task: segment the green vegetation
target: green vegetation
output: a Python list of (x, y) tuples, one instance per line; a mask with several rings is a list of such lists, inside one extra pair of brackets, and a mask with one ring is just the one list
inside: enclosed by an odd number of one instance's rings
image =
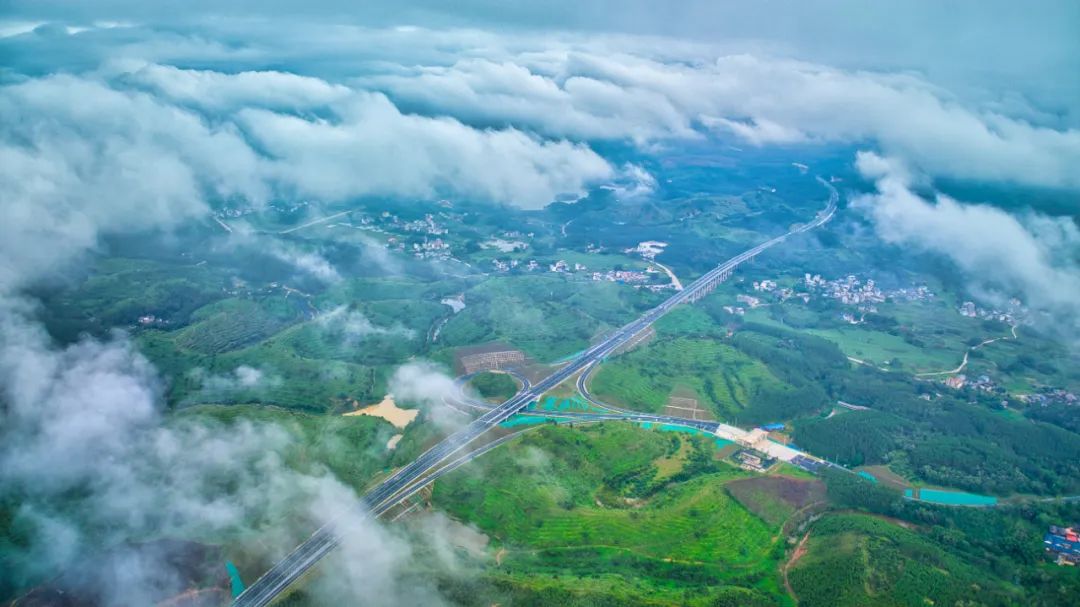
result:
[(832, 514), (815, 523), (811, 530), (807, 554), (789, 571), (789, 579), (800, 605), (811, 607), (840, 607), (898, 605), (1008, 604), (1017, 600), (1017, 593), (1000, 581), (990, 579), (982, 572), (917, 533), (890, 522), (864, 515)]
[(868, 462), (884, 462), (897, 446), (898, 439), (911, 424), (902, 418), (892, 415), (875, 411), (842, 412), (830, 418), (809, 418), (798, 423), (796, 437), (800, 445), (812, 445), (813, 453), (854, 466), (858, 466)]
[(712, 339), (668, 338), (659, 336), (646, 345), (612, 360), (602, 366), (590, 383), (590, 389), (599, 400), (625, 407), (659, 413), (677, 387), (689, 389), (701, 404), (723, 418), (735, 417), (759, 399), (768, 398), (770, 392), (785, 392), (781, 383), (760, 363), (749, 358), (731, 346)]
[(549, 426), (526, 434), (516, 441), (437, 483), (433, 500), (456, 518), (475, 524), (510, 551), (501, 568), (524, 586), (538, 585), (537, 575), (566, 574), (595, 581), (612, 575), (647, 582), (648, 593), (663, 596), (663, 588), (693, 589), (694, 596), (711, 596), (718, 586), (738, 585), (753, 589), (747, 599), (778, 597), (773, 524), (762, 522), (727, 495), (724, 484), (747, 475), (725, 465), (714, 463), (712, 442), (682, 434), (644, 431), (631, 425), (611, 423), (573, 428)]
[(470, 378), (468, 385), (475, 390), (482, 397), (492, 402), (503, 402), (516, 394), (519, 388), (518, 382), (511, 376), (505, 373), (483, 372)]
[[(351, 402), (369, 403), (377, 401), (385, 392), (385, 381), (391, 369), (384, 367), (373, 367), (333, 360), (303, 358), (281, 341), (272, 339), (238, 350), (207, 358), (179, 348), (169, 333), (147, 332), (140, 336), (141, 349), (154, 362), (169, 381), (169, 399), (180, 406), (203, 402), (233, 403), (238, 402), (257, 402), (312, 412), (340, 412), (354, 408)], [(229, 379), (241, 365), (257, 369), (263, 375), (258, 382), (250, 386), (233, 383), (217, 387), (213, 384), (207, 385), (206, 377), (222, 377)]]
[(439, 341), (446, 346), (462, 346), (501, 340), (523, 350), (532, 357), (543, 362), (552, 361), (586, 348), (594, 337), (629, 321), (653, 301), (613, 283), (569, 281), (560, 276), (528, 276), (491, 278), (466, 292), (467, 307), (452, 317), (442, 330)]
[(188, 408), (174, 419), (178, 421), (221, 424), (227, 426), (246, 423), (270, 424), (288, 434), (290, 440), (281, 457), (288, 468), (307, 473), (318, 473), (323, 469), (330, 470), (338, 480), (358, 491), (364, 490), (376, 473), (386, 469), (390, 452), (373, 446), (382, 445), (397, 431), (388, 423), (373, 416), (335, 416), (313, 415), (269, 407), (245, 405), (215, 406), (202, 405)]
[(200, 308), (192, 316), (190, 326), (176, 333), (174, 339), (179, 347), (200, 354), (212, 355), (238, 349), (261, 340), (272, 335), (285, 326), (294, 316), (294, 311), (281, 300), (265, 300), (261, 302), (239, 299), (227, 299)]
[[(1062, 568), (1046, 564), (1041, 540), (1048, 524), (1077, 520), (1080, 513), (1080, 503), (1027, 501), (990, 508), (943, 506), (901, 498), (903, 493), (884, 484), (874, 484), (856, 475), (829, 470), (823, 475), (830, 503), (838, 510), (856, 510), (897, 519), (908, 526), (906, 531), (887, 523), (874, 523), (875, 527), (860, 532), (870, 538), (854, 538), (865, 547), (862, 554), (877, 554), (882, 564), (877, 566), (862, 557), (862, 566), (845, 557), (831, 566), (836, 572), (832, 577), (824, 570), (806, 576), (807, 588), (815, 587), (815, 580), (835, 587), (810, 592), (818, 596), (850, 592), (854, 604), (910, 604), (912, 590), (922, 588), (945, 595), (966, 589), (979, 593), (986, 604), (1070, 605), (1080, 590), (1080, 575), (1075, 568)], [(909, 559), (931, 564), (953, 576), (942, 579), (918, 566), (914, 570), (917, 578), (904, 583), (905, 571), (896, 565), (898, 559)], [(844, 552), (840, 539), (821, 542), (823, 557)], [(872, 569), (880, 573), (869, 579), (881, 579), (884, 584), (867, 586), (862, 594), (854, 586), (855, 580), (866, 579)], [(972, 577), (978, 578), (978, 588), (946, 582)], [(885, 588), (877, 603), (867, 601), (865, 596), (876, 588)], [(816, 524), (811, 530), (811, 540), (817, 532)], [(805, 597), (796, 589), (801, 601)]]
[[(600, 401), (658, 413), (673, 395), (693, 399), (720, 419), (744, 425), (788, 420), (799, 448), (846, 465), (868, 465), (878, 484), (847, 473), (826, 472), (828, 514), (813, 523), (805, 515), (824, 507), (822, 481), (801, 470), (782, 465), (783, 476), (752, 476), (716, 460), (718, 441), (681, 427), (622, 424), (554, 424), (543, 417), (515, 416), (503, 426), (530, 431), (435, 484), (434, 506), (487, 532), (503, 555), (461, 575), (418, 561), (410, 575), (432, 580), (451, 602), (472, 605), (793, 605), (777, 571), (806, 529), (808, 551), (789, 571), (789, 582), (803, 605), (1073, 604), (1080, 591), (1077, 571), (1046, 566), (1040, 542), (1044, 526), (1080, 520), (1079, 506), (1013, 494), (1080, 494), (1080, 415), (1068, 405), (1025, 406), (1015, 395), (1080, 386), (1080, 359), (1054, 337), (1024, 326), (1015, 340), (1001, 323), (961, 318), (949, 274), (838, 222), (774, 248), (694, 306), (681, 306), (656, 324), (653, 338), (601, 364), (589, 384)], [(176, 243), (115, 242), (67, 285), (41, 288), (42, 316), (52, 334), (65, 342), (124, 326), (163, 376), (170, 423), (276, 424), (288, 439), (279, 455), (290, 469), (332, 474), (359, 492), (390, 468), (409, 462), (444, 434), (425, 411), (391, 452), (384, 445), (396, 429), (378, 418), (335, 415), (382, 398), (395, 367), (415, 357), (449, 364), (454, 348), (499, 340), (547, 363), (578, 352), (665, 297), (625, 285), (590, 281), (586, 273), (554, 274), (542, 269), (560, 258), (596, 270), (645, 267), (642, 259), (622, 251), (648, 239), (671, 243), (659, 259), (687, 282), (721, 260), (807, 217), (819, 206), (821, 187), (790, 168), (790, 152), (708, 150), (709, 161), (679, 167), (657, 166), (659, 196), (620, 200), (607, 190), (538, 211), (498, 210), (461, 201), (448, 208), (431, 201), (359, 201), (342, 223), (390, 212), (409, 222), (430, 213), (446, 228), (454, 260), (417, 260), (408, 247), (427, 237), (386, 224), (382, 234), (320, 224), (282, 237), (288, 244), (326, 256), (343, 278), (327, 284), (261, 251), (217, 253), (203, 232), (178, 236)], [(761, 277), (792, 287), (803, 270), (834, 276), (887, 265), (901, 282), (942, 274), (935, 303), (887, 302), (857, 326), (841, 320), (836, 302), (769, 301), (741, 317), (723, 309)], [(951, 508), (903, 499), (896, 489), (910, 482), (1008, 496), (991, 509)], [(966, 374), (990, 374), (1002, 387), (997, 393), (945, 389), (937, 377), (916, 379), (912, 373), (952, 370), (975, 343), (1009, 335), (970, 352)], [(0, 515), (4, 552), (25, 546), (18, 518), (22, 496), (1, 496)], [(223, 548), (251, 580), (266, 566), (258, 538), (243, 538)], [(500, 402), (518, 390), (510, 376), (484, 372), (469, 382), (482, 397)], [(592, 409), (563, 384), (533, 408), (548, 411)], [(249, 218), (268, 231), (300, 224), (302, 212), (274, 210)], [(511, 254), (479, 246), (513, 229), (528, 248)], [(851, 158), (808, 153), (803, 159), (844, 175)], [(493, 259), (521, 261), (512, 272), (493, 271)], [(404, 254), (381, 248), (391, 235), (407, 245)], [(833, 410), (837, 399), (867, 407), (863, 411)], [(465, 308), (455, 312), (440, 300), (461, 295)], [(282, 604), (310, 605), (302, 589)], [(766, 161), (770, 168), (748, 169), (745, 157)], [(542, 267), (533, 273), (521, 269), (532, 258)], [(765, 177), (783, 196), (759, 188)]]
[(847, 412), (828, 419), (807, 419), (796, 423), (794, 437), (797, 444), (814, 454), (851, 465), (888, 463), (901, 474), (927, 483), (998, 495), (1025, 492), (1054, 495), (1076, 493), (1080, 487), (1080, 442), (1076, 434), (1052, 425), (999, 415), (991, 403), (968, 402), (948, 393), (930, 393), (928, 386), (895, 374), (883, 373), (863, 367), (828, 381), (843, 400), (857, 404), (870, 403), (873, 410)]
[(104, 257), (96, 261), (84, 281), (72, 289), (40, 293), (48, 313), (42, 316), (50, 332), (61, 341), (72, 341), (82, 333), (103, 335), (113, 328), (134, 325), (140, 316), (153, 315), (169, 326), (184, 326), (195, 310), (222, 297), (222, 288), (226, 281), (226, 273), (220, 268), (197, 266), (178, 260), (165, 261), (119, 257)]
[[(722, 293), (704, 300), (701, 307), (679, 309), (657, 324), (657, 336), (643, 346), (605, 362), (591, 380), (590, 389), (601, 401), (658, 413), (677, 387), (688, 392), (723, 419), (745, 425), (795, 418), (793, 441), (808, 452), (851, 466), (887, 464), (917, 482), (998, 495), (1024, 492), (1055, 495), (1080, 493), (1080, 442), (1073, 412), (1052, 408), (1034, 410), (1030, 416), (1052, 423), (1034, 423), (1016, 415), (1001, 415), (1000, 397), (988, 393), (948, 390), (899, 372), (886, 372), (862, 365), (851, 365), (836, 345), (822, 337), (794, 331), (775, 324), (737, 323), (731, 336), (716, 323), (731, 316), (716, 308)], [(871, 408), (865, 411), (840, 410), (827, 419), (817, 414), (836, 399)]]
[(638, 348), (607, 361), (590, 380), (590, 390), (601, 400), (632, 409), (659, 412), (675, 392), (689, 393), (721, 419), (756, 422), (784, 419), (799, 407), (812, 406), (822, 398), (794, 388), (779, 378), (764, 364), (737, 348), (734, 341), (726, 337), (705, 311), (693, 308), (679, 308), (657, 324), (655, 338)]

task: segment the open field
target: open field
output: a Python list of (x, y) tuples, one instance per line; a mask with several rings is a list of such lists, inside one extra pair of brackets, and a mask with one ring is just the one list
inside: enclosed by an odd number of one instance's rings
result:
[(389, 422), (397, 428), (403, 429), (413, 422), (419, 414), (419, 410), (413, 409), (403, 409), (396, 406), (392, 396), (388, 394), (377, 404), (352, 411), (344, 414), (346, 416), (374, 416), (385, 420)]
[(687, 418), (697, 420), (714, 420), (715, 416), (707, 409), (701, 407), (693, 391), (682, 387), (676, 387), (673, 391), (661, 413), (663, 415)]
[[(956, 349), (940, 350), (925, 349), (905, 341), (902, 337), (853, 325), (829, 329), (821, 329), (809, 328), (800, 330), (806, 333), (822, 337), (836, 343), (846, 355), (876, 366), (889, 366), (894, 359), (900, 361), (905, 370), (917, 372), (942, 370), (952, 368), (959, 364), (962, 357), (962, 350), (967, 347), (960, 345)], [(791, 329), (787, 325), (773, 320), (763, 308), (747, 311), (746, 320)]]

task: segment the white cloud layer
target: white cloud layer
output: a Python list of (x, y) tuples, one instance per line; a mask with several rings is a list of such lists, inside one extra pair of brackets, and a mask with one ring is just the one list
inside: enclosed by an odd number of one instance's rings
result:
[(459, 411), (446, 405), (444, 399), (449, 395), (455, 394), (459, 391), (453, 379), (437, 366), (424, 360), (405, 364), (397, 368), (388, 382), (388, 391), (394, 395), (397, 402), (422, 405), (427, 412), (430, 420), (447, 432), (455, 430), (468, 421)]
[[(0, 204), (0, 285), (18, 286), (23, 276), (45, 276), (76, 254), (94, 247), (103, 233), (170, 227), (208, 212), (208, 201), (238, 196), (260, 203), (273, 194), (339, 200), (363, 195), (430, 196), (445, 194), (531, 207), (544, 205), (563, 192), (577, 193), (614, 175), (610, 166), (587, 147), (562, 141), (543, 141), (514, 130), (476, 130), (451, 119), (404, 115), (382, 95), (350, 90), (315, 79), (270, 72), (233, 75), (151, 66), (111, 77), (57, 75), (0, 86), (0, 112), (6, 117), (0, 128)], [(286, 255), (300, 267), (325, 280), (334, 280), (333, 268), (310, 255)], [(265, 109), (286, 106), (323, 110), (322, 118)], [(130, 88), (127, 75), (144, 84), (152, 80), (152, 92)], [(201, 113), (207, 104), (217, 111)]]
[(606, 161), (583, 145), (560, 141), (542, 141), (514, 129), (477, 130), (452, 119), (404, 115), (383, 95), (357, 92), (346, 102), (335, 106), (337, 120), (308, 119), (264, 110), (244, 109), (236, 117), (247, 133), (272, 158), (267, 163), (268, 174), (277, 182), (294, 189), (297, 195), (334, 199), (371, 194), (393, 194), (417, 197), (432, 197), (441, 192), (461, 193), (482, 199), (531, 208), (542, 207), (563, 193), (582, 194), (587, 185), (611, 178), (613, 171)]
[(403, 104), (435, 113), (448, 113), (467, 121), (520, 125), (553, 136), (587, 139), (630, 139), (643, 142), (659, 138), (694, 138), (709, 130), (726, 132), (755, 145), (813, 142), (872, 142), (934, 176), (1080, 189), (1080, 175), (1073, 169), (1080, 161), (1080, 130), (1040, 127), (1000, 113), (968, 105), (913, 75), (845, 71), (821, 65), (742, 54), (716, 57), (690, 56), (666, 61), (646, 55), (573, 49), (559, 53), (523, 53), (496, 61), (483, 58), (464, 59), (448, 66), (424, 66), (360, 78), (359, 83), (381, 89)]
[[(3, 589), (39, 581), (80, 565), (90, 573), (72, 592), (103, 605), (150, 605), (189, 589), (181, 560), (156, 553), (152, 546), (127, 543), (148, 538), (242, 538), (254, 529), (267, 558), (283, 555), (317, 525), (334, 519), (344, 552), (329, 560), (327, 576), (313, 587), (317, 601), (370, 605), (439, 604), (438, 592), (427, 584), (400, 580), (411, 561), (411, 549), (403, 539), (373, 523), (354, 493), (323, 469), (302, 473), (286, 465), (284, 455), (293, 439), (274, 424), (241, 422), (228, 426), (198, 418), (163, 419), (161, 382), (152, 366), (121, 333), (104, 342), (86, 340), (64, 348), (55, 347), (42, 329), (25, 320), (30, 308), (17, 299), (0, 300), (0, 398), (5, 404), (0, 432), (0, 491), (21, 496), (14, 523), (26, 537), (26, 548), (5, 562)], [(208, 388), (253, 389), (272, 381), (255, 368), (241, 366), (229, 375), (203, 376)]]
[(1029, 307), (1049, 313), (1055, 324), (1055, 333), (1080, 340), (1080, 262), (1076, 256), (1080, 248), (1080, 230), (1071, 219), (1050, 217), (1033, 213), (1018, 217), (992, 206), (963, 203), (939, 193), (932, 202), (912, 192), (912, 171), (896, 160), (865, 152), (858, 155), (857, 166), (862, 174), (876, 183), (877, 192), (856, 198), (852, 205), (863, 210), (873, 219), (877, 233), (886, 241), (940, 254), (952, 260), (971, 280), (970, 289), (989, 298), (1006, 299), (1018, 294)]

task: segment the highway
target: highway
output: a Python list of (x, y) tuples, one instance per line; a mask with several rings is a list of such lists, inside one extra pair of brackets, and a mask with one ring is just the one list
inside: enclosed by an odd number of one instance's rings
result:
[[(362, 497), (362, 504), (368, 515), (377, 516), (432, 481), (431, 475), (447, 465), (460, 465), (487, 450), (486, 446), (457, 460), (452, 459), (456, 454), (489, 430), (522, 410), (545, 393), (605, 357), (680, 304), (695, 300), (711, 290), (741, 264), (792, 236), (816, 228), (831, 219), (837, 209), (838, 193), (829, 183), (819, 179), (830, 191), (829, 204), (811, 221), (756, 246), (722, 263), (635, 320), (618, 329), (542, 380), (528, 386), (509, 400), (486, 412), (433, 447), (383, 481)], [(272, 601), (338, 545), (335, 520), (331, 520), (260, 577), (233, 601), (233, 607), (263, 607)], [(665, 416), (647, 416), (662, 422)]]

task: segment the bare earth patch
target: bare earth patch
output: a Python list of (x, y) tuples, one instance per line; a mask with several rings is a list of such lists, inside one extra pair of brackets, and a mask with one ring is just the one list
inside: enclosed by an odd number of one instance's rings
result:
[(807, 542), (811, 532), (808, 531), (801, 540), (788, 561), (784, 564), (782, 572), (783, 576), (783, 582), (786, 590), (793, 600), (798, 604), (798, 598), (791, 586), (789, 580), (789, 572), (791, 568), (797, 564), (800, 559), (804, 556), (807, 551)]
[(770, 524), (781, 524), (797, 511), (813, 503), (823, 501), (825, 494), (825, 487), (821, 481), (800, 479), (782, 476), (763, 476), (738, 480), (727, 483), (725, 487), (730, 495), (746, 508)]
[(714, 418), (711, 413), (700, 405), (693, 391), (683, 388), (677, 388), (669, 397), (668, 401), (661, 414), (675, 417), (679, 417), (697, 420), (713, 421)]
[(387, 394), (379, 404), (369, 406), (359, 410), (343, 414), (347, 416), (362, 415), (368, 415), (383, 418), (399, 429), (403, 429), (409, 425), (419, 415), (419, 410), (414, 409), (410, 410), (397, 407), (391, 394)]

